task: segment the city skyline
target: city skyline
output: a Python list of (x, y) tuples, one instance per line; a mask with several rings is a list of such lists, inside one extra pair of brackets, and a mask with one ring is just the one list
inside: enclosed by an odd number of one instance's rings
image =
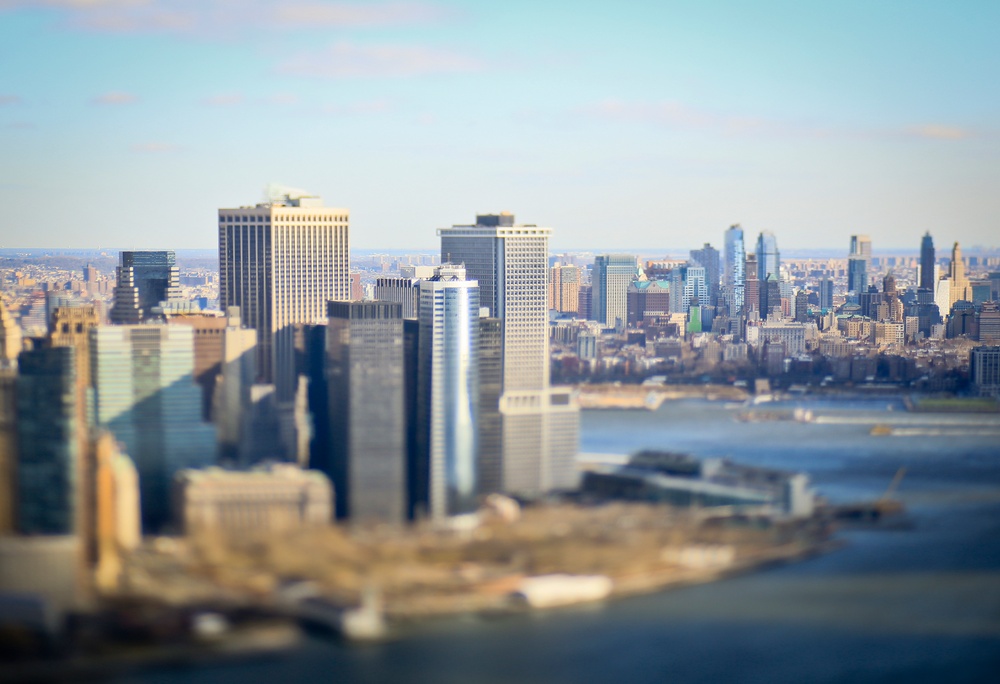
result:
[[(247, 203), (247, 189), (282, 180), (352, 208), (359, 244), (432, 248), (435, 231), (456, 216), (509, 209), (556, 228), (553, 250), (593, 246), (615, 252), (658, 243), (694, 248), (739, 222), (750, 235), (767, 229), (778, 235), (783, 252), (809, 247), (838, 248), (853, 234), (868, 234), (885, 249), (914, 244), (925, 231), (968, 247), (994, 242), (1000, 150), (995, 122), (1000, 97), (991, 86), (1000, 70), (1000, 52), (991, 36), (1000, 7), (983, 1), (940, 5), (840, 3), (835, 7), (776, 3), (683, 5), (636, 2), (612, 10), (596, 3), (491, 6), (472, 2), (362, 4), (255, 0), (236, 16), (226, 2), (7, 2), (0, 3), (0, 55), (10, 67), (0, 91), (0, 200), (5, 208), (0, 233), (2, 247), (211, 248), (215, 208)], [(628, 241), (609, 245), (608, 230)]]

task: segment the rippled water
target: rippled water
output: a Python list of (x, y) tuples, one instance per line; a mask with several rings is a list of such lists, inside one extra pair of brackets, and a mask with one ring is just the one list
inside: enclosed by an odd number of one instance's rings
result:
[[(288, 656), (237, 664), (144, 672), (118, 681), (166, 682), (329, 681), (472, 682), (1000, 682), (1000, 440), (990, 435), (871, 436), (872, 424), (916, 426), (936, 421), (959, 427), (962, 417), (937, 415), (933, 419), (902, 413), (901, 403), (886, 400), (800, 401), (775, 407), (803, 406), (831, 419), (812, 423), (778, 422), (744, 423), (735, 419), (739, 407), (696, 401), (667, 402), (657, 411), (585, 411), (580, 450), (591, 453), (627, 453), (642, 448), (662, 448), (809, 473), (820, 492), (836, 502), (878, 497), (901, 465), (908, 469), (896, 495), (908, 505), (914, 525), (912, 530), (844, 532), (847, 547), (825, 556), (716, 583), (575, 609), (497, 618), (456, 618), (427, 623), (389, 643), (360, 647), (315, 640)], [(987, 432), (1000, 426), (995, 416), (975, 418)]]

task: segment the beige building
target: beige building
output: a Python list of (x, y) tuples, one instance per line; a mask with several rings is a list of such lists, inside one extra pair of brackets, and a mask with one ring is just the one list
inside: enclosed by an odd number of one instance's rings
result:
[(0, 368), (7, 368), (16, 367), (17, 358), (22, 348), (22, 332), (19, 325), (3, 302), (0, 300)]
[(304, 470), (289, 464), (276, 464), (269, 467), (245, 471), (228, 471), (218, 468), (180, 471), (174, 480), (174, 512), (179, 526), (185, 534), (212, 532), (248, 536), (286, 531), (306, 526), (327, 524), (332, 521), (333, 493), (329, 480), (320, 471)]
[(88, 515), (90, 522), (85, 536), (88, 554), (93, 565), (96, 586), (102, 590), (114, 589), (118, 584), (122, 566), (122, 555), (136, 548), (141, 540), (141, 529), (138, 476), (135, 465), (128, 456), (122, 453), (112, 434), (106, 431), (99, 434), (92, 444), (90, 455), (91, 461), (88, 468), (91, 504), (92, 508)]
[(550, 269), (549, 292), (549, 308), (561, 312), (569, 312), (574, 313), (578, 311), (579, 301), (579, 292), (581, 281), (580, 269), (576, 266), (558, 264)]
[(279, 402), (292, 402), (295, 393), (294, 340), (293, 324), (298, 323), (323, 323), (326, 319), (326, 303), (330, 300), (349, 300), (351, 296), (349, 257), (349, 210), (324, 206), (320, 198), (286, 188), (275, 189), (268, 201), (252, 207), (218, 210), (220, 280), (220, 307), (239, 306), (246, 326), (257, 331), (257, 369), (262, 383), (275, 383)]

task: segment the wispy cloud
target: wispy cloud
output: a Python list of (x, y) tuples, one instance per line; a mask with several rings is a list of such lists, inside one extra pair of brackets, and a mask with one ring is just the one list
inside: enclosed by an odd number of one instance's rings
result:
[(923, 138), (947, 140), (957, 140), (970, 137), (973, 134), (969, 130), (954, 126), (935, 124), (927, 124), (908, 128), (906, 131), (909, 135), (916, 137)]
[(244, 96), (240, 93), (222, 93), (202, 99), (202, 103), (209, 106), (218, 107), (224, 107), (240, 105), (244, 102)]
[(0, 94), (0, 106), (18, 104), (21, 102), (21, 98), (19, 96), (11, 94)]
[(170, 143), (155, 141), (150, 142), (136, 143), (131, 146), (131, 151), (139, 153), (162, 153), (175, 151), (180, 148), (177, 145)]
[(132, 104), (138, 101), (138, 97), (134, 94), (122, 91), (110, 91), (97, 96), (91, 101), (95, 104), (106, 105), (123, 105)]
[(293, 93), (277, 93), (264, 98), (262, 99), (263, 104), (287, 106), (298, 104), (300, 100), (299, 96)]
[(449, 73), (467, 73), (481, 70), (484, 64), (473, 56), (427, 46), (407, 45), (359, 45), (347, 42), (339, 42), (320, 52), (303, 52), (278, 65), (278, 71), (284, 74), (338, 79), (343, 78), (404, 77)]
[(268, 30), (397, 26), (436, 22), (454, 15), (454, 11), (440, 5), (424, 2), (336, 2), (283, 0), (0, 0), (0, 10), (29, 10), (41, 7), (58, 10), (70, 28), (99, 32), (200, 34), (206, 36), (227, 35), (247, 28), (260, 27)]
[(347, 115), (370, 114), (381, 113), (389, 111), (392, 107), (392, 103), (386, 99), (374, 99), (342, 104), (332, 104), (324, 106), (322, 110), (325, 114), (340, 115)]

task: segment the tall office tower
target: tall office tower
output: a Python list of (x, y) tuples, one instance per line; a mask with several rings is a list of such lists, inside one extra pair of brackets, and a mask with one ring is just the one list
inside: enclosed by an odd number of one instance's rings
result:
[(920, 289), (934, 292), (936, 275), (935, 270), (935, 250), (932, 237), (929, 232), (926, 232), (921, 241), (920, 260)]
[(406, 517), (404, 377), (402, 305), (397, 303), (329, 301), (328, 305), (327, 344), (327, 375), (329, 391), (330, 475), (334, 485), (337, 518), (360, 522), (401, 523)]
[(143, 528), (155, 532), (169, 520), (170, 483), (174, 473), (183, 468), (208, 466), (216, 461), (216, 430), (212, 425), (202, 422), (202, 402), (200, 389), (194, 380), (194, 331), (186, 326), (135, 325), (131, 326), (100, 326), (91, 330), (91, 372), (95, 395), (96, 423), (112, 432), (135, 462), (140, 479)]
[(404, 319), (416, 319), (418, 314), (419, 292), (420, 277), (378, 277), (375, 282), (374, 297), (376, 301), (394, 302), (402, 304), (402, 314)]
[(32, 349), (21, 354), (17, 384), (17, 421), (19, 458), (17, 464), (17, 527), (22, 534), (72, 535), (78, 532), (81, 520), (80, 484), (84, 426), (76, 383), (75, 350), (71, 347)]
[(581, 276), (579, 267), (572, 265), (561, 265), (557, 264), (550, 269), (549, 298), (549, 308), (561, 312), (577, 312), (579, 304), (579, 290), (581, 282)]
[(745, 253), (744, 232), (740, 225), (736, 224), (730, 227), (725, 234), (723, 280), (727, 295), (728, 316), (733, 317), (737, 316), (743, 311), (745, 292)]
[(805, 290), (799, 290), (795, 295), (795, 303), (794, 318), (796, 322), (807, 322), (808, 318), (808, 292)]
[(852, 235), (850, 239), (850, 248), (849, 255), (855, 257), (865, 259), (870, 267), (872, 258), (871, 238), (867, 235)]
[(868, 273), (871, 260), (871, 242), (869, 237), (865, 235), (852, 235), (850, 239), (850, 248), (848, 260), (848, 290), (858, 296), (867, 291), (868, 287)]
[(627, 320), (627, 294), (629, 285), (636, 278), (638, 269), (636, 256), (624, 254), (597, 255), (594, 265), (591, 282), (593, 290), (593, 308), (594, 320), (609, 327), (616, 327), (620, 324), (624, 326)]
[(756, 254), (752, 253), (746, 255), (745, 270), (744, 305), (745, 311), (759, 310), (759, 295), (760, 281), (758, 277), (758, 264)]
[(683, 283), (682, 299), (681, 301), (682, 311), (690, 313), (692, 306), (705, 307), (707, 303), (709, 289), (707, 283), (706, 270), (703, 266), (691, 265), (686, 268)]
[(685, 284), (688, 265), (685, 264), (676, 266), (669, 271), (668, 279), (669, 287), (668, 291), (669, 301), (669, 308), (671, 313), (687, 313), (688, 309), (684, 303), (684, 298)]
[(465, 264), (468, 278), (479, 282), (481, 306), (488, 308), (490, 316), (502, 319), (503, 391), (501, 409), (503, 429), (502, 490), (531, 496), (553, 489), (576, 486), (575, 460), (579, 419), (579, 408), (570, 390), (549, 387), (549, 348), (547, 291), (548, 239), (552, 229), (531, 225), (515, 225), (513, 215), (505, 213), (498, 215), (479, 215), (475, 225), (439, 229), (442, 260)]
[(0, 300), (0, 368), (16, 368), (18, 356), (22, 349), (22, 332), (20, 326), (10, 313), (5, 304)]
[(162, 302), (176, 299), (179, 295), (179, 275), (174, 251), (122, 251), (120, 255), (120, 263), (117, 269), (117, 283), (114, 290), (114, 304), (110, 317), (113, 324), (136, 324), (157, 317), (152, 310)]
[(949, 296), (949, 310), (958, 301), (972, 301), (972, 296), (967, 277), (959, 243), (955, 242), (953, 247), (949, 272), (950, 287)]
[(472, 512), (477, 508), (477, 479), (479, 398), (479, 290), (477, 281), (466, 280), (464, 267), (450, 264), (441, 264), (432, 278), (420, 282), (417, 407), (417, 470), (421, 484), (418, 500), (433, 519), (438, 519), (453, 515)]
[(87, 527), (83, 536), (89, 563), (93, 565), (96, 584), (103, 589), (110, 590), (118, 587), (122, 568), (121, 554), (137, 547), (141, 541), (141, 528), (138, 475), (135, 465), (127, 455), (121, 452), (119, 444), (111, 433), (103, 430), (88, 442), (86, 488), (87, 510)]
[(833, 308), (833, 281), (829, 278), (822, 278), (819, 282), (819, 290), (818, 294), (819, 300), (819, 305), (821, 309), (828, 310)]
[(775, 235), (770, 231), (762, 231), (759, 235), (756, 247), (757, 271), (757, 279), (762, 283), (766, 281), (769, 274), (774, 274), (776, 278), (780, 278), (780, 256)]
[(242, 418), (250, 409), (252, 390), (256, 375), (256, 350), (257, 332), (243, 327), (239, 307), (228, 307), (225, 320), (226, 325), (221, 332), (222, 342), (213, 391), (211, 416), (218, 429), (218, 439), (221, 458), (233, 462), (241, 460), (240, 445), (245, 443), (245, 424)]
[(500, 411), (500, 399), (502, 395), (503, 367), (502, 342), (502, 322), (499, 318), (479, 317), (479, 432), (477, 471), (478, 480), (477, 489), (482, 494), (502, 491), (502, 419)]
[(592, 284), (580, 285), (578, 300), (577, 317), (586, 320), (593, 320), (593, 293)]
[(760, 284), (760, 302), (759, 309), (762, 319), (766, 319), (771, 316), (774, 309), (778, 309), (779, 314), (781, 311), (781, 300), (780, 285), (776, 274), (772, 273), (768, 276), (767, 280)]
[(220, 307), (239, 306), (245, 325), (258, 331), (257, 362), (260, 382), (276, 384), (278, 402), (292, 402), (296, 389), (293, 323), (321, 323), (326, 317), (326, 303), (330, 300), (350, 300), (350, 294), (348, 209), (324, 207), (321, 198), (286, 192), (254, 207), (219, 209)]
[(16, 529), (16, 470), (18, 454), (17, 445), (17, 421), (16, 390), (18, 378), (17, 372), (9, 368), (0, 368), (0, 537), (12, 534)]
[(720, 275), (720, 252), (708, 243), (705, 243), (702, 249), (689, 251), (691, 260), (705, 269), (705, 293), (704, 298), (698, 298), (701, 306), (717, 306), (717, 300), (719, 295)]

